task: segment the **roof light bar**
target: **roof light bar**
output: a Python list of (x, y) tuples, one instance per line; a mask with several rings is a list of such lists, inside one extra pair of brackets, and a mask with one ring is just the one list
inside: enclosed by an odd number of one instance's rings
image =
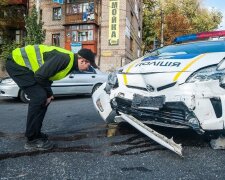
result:
[(185, 35), (176, 37), (174, 40), (174, 43), (180, 43), (188, 41), (193, 41), (205, 39), (210, 38), (217, 37), (221, 37), (225, 36), (225, 30), (220, 30), (222, 31), (214, 31), (208, 32), (204, 32), (193, 34)]

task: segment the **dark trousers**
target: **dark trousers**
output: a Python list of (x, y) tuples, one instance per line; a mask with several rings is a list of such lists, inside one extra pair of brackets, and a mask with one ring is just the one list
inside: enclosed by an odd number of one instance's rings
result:
[(26, 136), (28, 140), (33, 140), (38, 138), (41, 137), (41, 131), (42, 125), (47, 109), (48, 106), (45, 106), (45, 105), (47, 98), (47, 94), (45, 89), (35, 81), (34, 74), (32, 71), (25, 67), (20, 66), (14, 62), (10, 59), (9, 58), (6, 62), (6, 69), (11, 78), (15, 81), (20, 88), (21, 89), (27, 94), (30, 99), (29, 105), (28, 108), (27, 120), (25, 136)]

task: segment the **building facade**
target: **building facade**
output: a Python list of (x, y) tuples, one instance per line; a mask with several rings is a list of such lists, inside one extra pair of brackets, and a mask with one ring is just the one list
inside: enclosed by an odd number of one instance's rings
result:
[(65, 48), (76, 53), (81, 48), (87, 48), (92, 50), (96, 55), (96, 62), (102, 71), (111, 71), (128, 63), (141, 56), (142, 30), (142, 4), (141, 0), (73, 0), (66, 0), (61, 4), (56, 0), (30, 0), (29, 7), (30, 9), (35, 4), (39, 10), (40, 18), (44, 24), (43, 27), (46, 31), (46, 39), (44, 43), (48, 45), (53, 45)]
[(0, 3), (0, 47), (3, 43), (3, 40), (15, 41), (18, 43), (20, 43), (25, 35), (25, 28), (24, 15), (28, 14), (27, 13), (28, 1), (26, 0), (6, 0)]

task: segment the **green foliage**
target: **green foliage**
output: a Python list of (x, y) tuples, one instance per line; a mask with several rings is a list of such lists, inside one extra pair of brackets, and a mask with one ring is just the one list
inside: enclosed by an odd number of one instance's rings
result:
[(15, 48), (20, 47), (23, 45), (21, 44), (23, 43), (19, 44), (15, 41), (3, 40), (3, 45), (1, 45), (1, 49), (0, 60), (1, 66), (3, 71), (4, 70), (5, 64), (5, 62), (7, 58), (12, 52)]
[(144, 52), (149, 49), (154, 40), (154, 38), (156, 35), (156, 33), (154, 29), (155, 19), (156, 19), (155, 12), (156, 2), (153, 0), (144, 0), (143, 19), (143, 34), (142, 38), (143, 42), (143, 47), (142, 47)]
[(43, 24), (42, 22), (38, 22), (38, 17), (37, 10), (35, 6), (33, 6), (32, 11), (31, 9), (30, 15), (25, 17), (25, 26), (27, 33), (27, 37), (25, 39), (25, 43), (28, 44), (32, 45), (37, 44), (42, 44), (44, 42), (45, 38), (45, 32), (42, 28)]
[(1, 0), (0, 2), (0, 6), (2, 6), (6, 5), (8, 0)]
[(155, 38), (159, 40), (161, 37), (162, 21), (164, 26), (163, 30), (164, 44), (171, 44), (175, 36), (187, 34), (207, 31), (211, 31), (217, 29), (222, 20), (222, 13), (218, 11), (214, 10), (209, 10), (201, 6), (201, 0), (144, 0), (143, 19), (143, 41), (144, 45), (143, 49), (144, 51), (149, 50), (153, 48), (153, 39)]

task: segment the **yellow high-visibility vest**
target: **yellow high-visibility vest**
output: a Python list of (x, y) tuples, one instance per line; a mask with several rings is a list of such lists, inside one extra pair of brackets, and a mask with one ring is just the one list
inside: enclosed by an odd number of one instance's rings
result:
[(48, 79), (51, 80), (59, 80), (65, 77), (71, 69), (73, 65), (74, 59), (74, 53), (65, 49), (53, 46), (41, 45), (29, 45), (22, 48), (16, 48), (16, 49), (12, 51), (12, 55), (15, 62), (21, 66), (27, 67), (28, 68), (34, 72), (35, 72), (44, 64), (43, 55), (44, 52), (48, 52), (54, 50), (67, 54), (70, 56), (70, 61), (67, 67), (53, 76)]

